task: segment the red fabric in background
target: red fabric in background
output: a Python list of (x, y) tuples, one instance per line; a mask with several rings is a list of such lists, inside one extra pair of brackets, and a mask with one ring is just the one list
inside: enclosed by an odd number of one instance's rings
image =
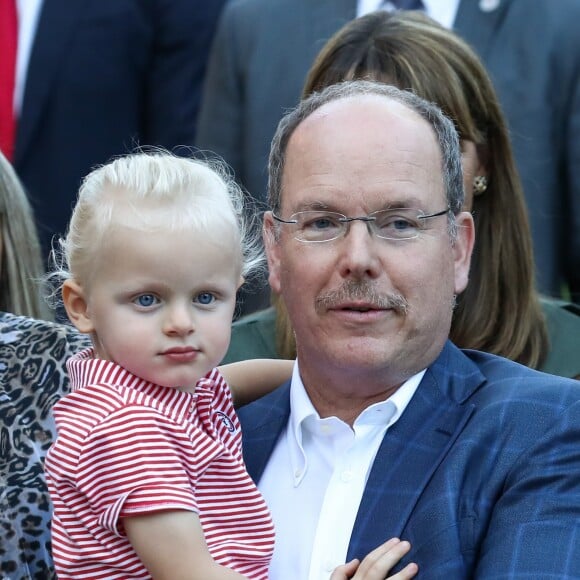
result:
[(18, 30), (16, 0), (0, 0), (0, 149), (7, 158), (12, 162), (14, 153), (16, 121), (13, 108), (17, 50)]

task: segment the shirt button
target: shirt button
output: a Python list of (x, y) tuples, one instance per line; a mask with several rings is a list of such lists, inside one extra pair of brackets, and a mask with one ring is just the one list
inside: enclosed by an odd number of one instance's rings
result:
[(327, 560), (325, 564), (326, 573), (327, 572), (332, 572), (336, 566), (335, 565), (332, 561), (328, 560)]

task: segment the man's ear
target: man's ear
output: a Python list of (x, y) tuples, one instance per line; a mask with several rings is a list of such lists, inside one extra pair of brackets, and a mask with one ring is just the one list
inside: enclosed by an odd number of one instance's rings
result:
[(82, 287), (76, 281), (69, 279), (64, 282), (62, 288), (62, 295), (63, 303), (67, 313), (68, 317), (77, 329), (82, 333), (91, 334), (94, 330), (94, 326), (89, 315), (87, 301)]
[(280, 259), (279, 261), (280, 245), (277, 239), (276, 224), (272, 216), (272, 212), (266, 212), (264, 215), (263, 230), (263, 239), (267, 257), (269, 276), (269, 282), (270, 286), (275, 293), (279, 294), (281, 289), (280, 278)]
[(455, 272), (455, 293), (460, 294), (466, 287), (468, 283), (471, 258), (475, 240), (475, 229), (472, 215), (468, 212), (461, 212), (456, 216), (457, 226), (457, 238), (453, 245)]

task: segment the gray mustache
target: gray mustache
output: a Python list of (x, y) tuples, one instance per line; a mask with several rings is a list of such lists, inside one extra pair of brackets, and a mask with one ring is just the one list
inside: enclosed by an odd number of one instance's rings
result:
[(318, 296), (315, 302), (316, 311), (319, 312), (335, 307), (345, 302), (354, 301), (363, 301), (370, 306), (380, 309), (394, 309), (398, 314), (406, 315), (408, 311), (409, 305), (406, 299), (400, 294), (388, 294), (377, 292), (376, 288), (370, 283), (365, 281), (348, 280), (340, 288)]

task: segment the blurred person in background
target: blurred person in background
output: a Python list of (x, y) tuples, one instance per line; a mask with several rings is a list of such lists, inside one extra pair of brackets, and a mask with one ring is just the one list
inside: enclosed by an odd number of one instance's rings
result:
[(45, 263), (53, 236), (64, 234), (81, 179), (95, 166), (142, 145), (157, 145), (187, 154), (195, 139), (198, 109), (209, 49), (217, 19), (226, 0), (78, 0), (0, 0), (0, 147), (13, 164), (29, 195), (35, 212)]
[(44, 271), (40, 247), (31, 206), (24, 190), (14, 170), (4, 155), (0, 152), (0, 310), (23, 316), (48, 320), (52, 319), (52, 314), (43, 297), (43, 281)]

